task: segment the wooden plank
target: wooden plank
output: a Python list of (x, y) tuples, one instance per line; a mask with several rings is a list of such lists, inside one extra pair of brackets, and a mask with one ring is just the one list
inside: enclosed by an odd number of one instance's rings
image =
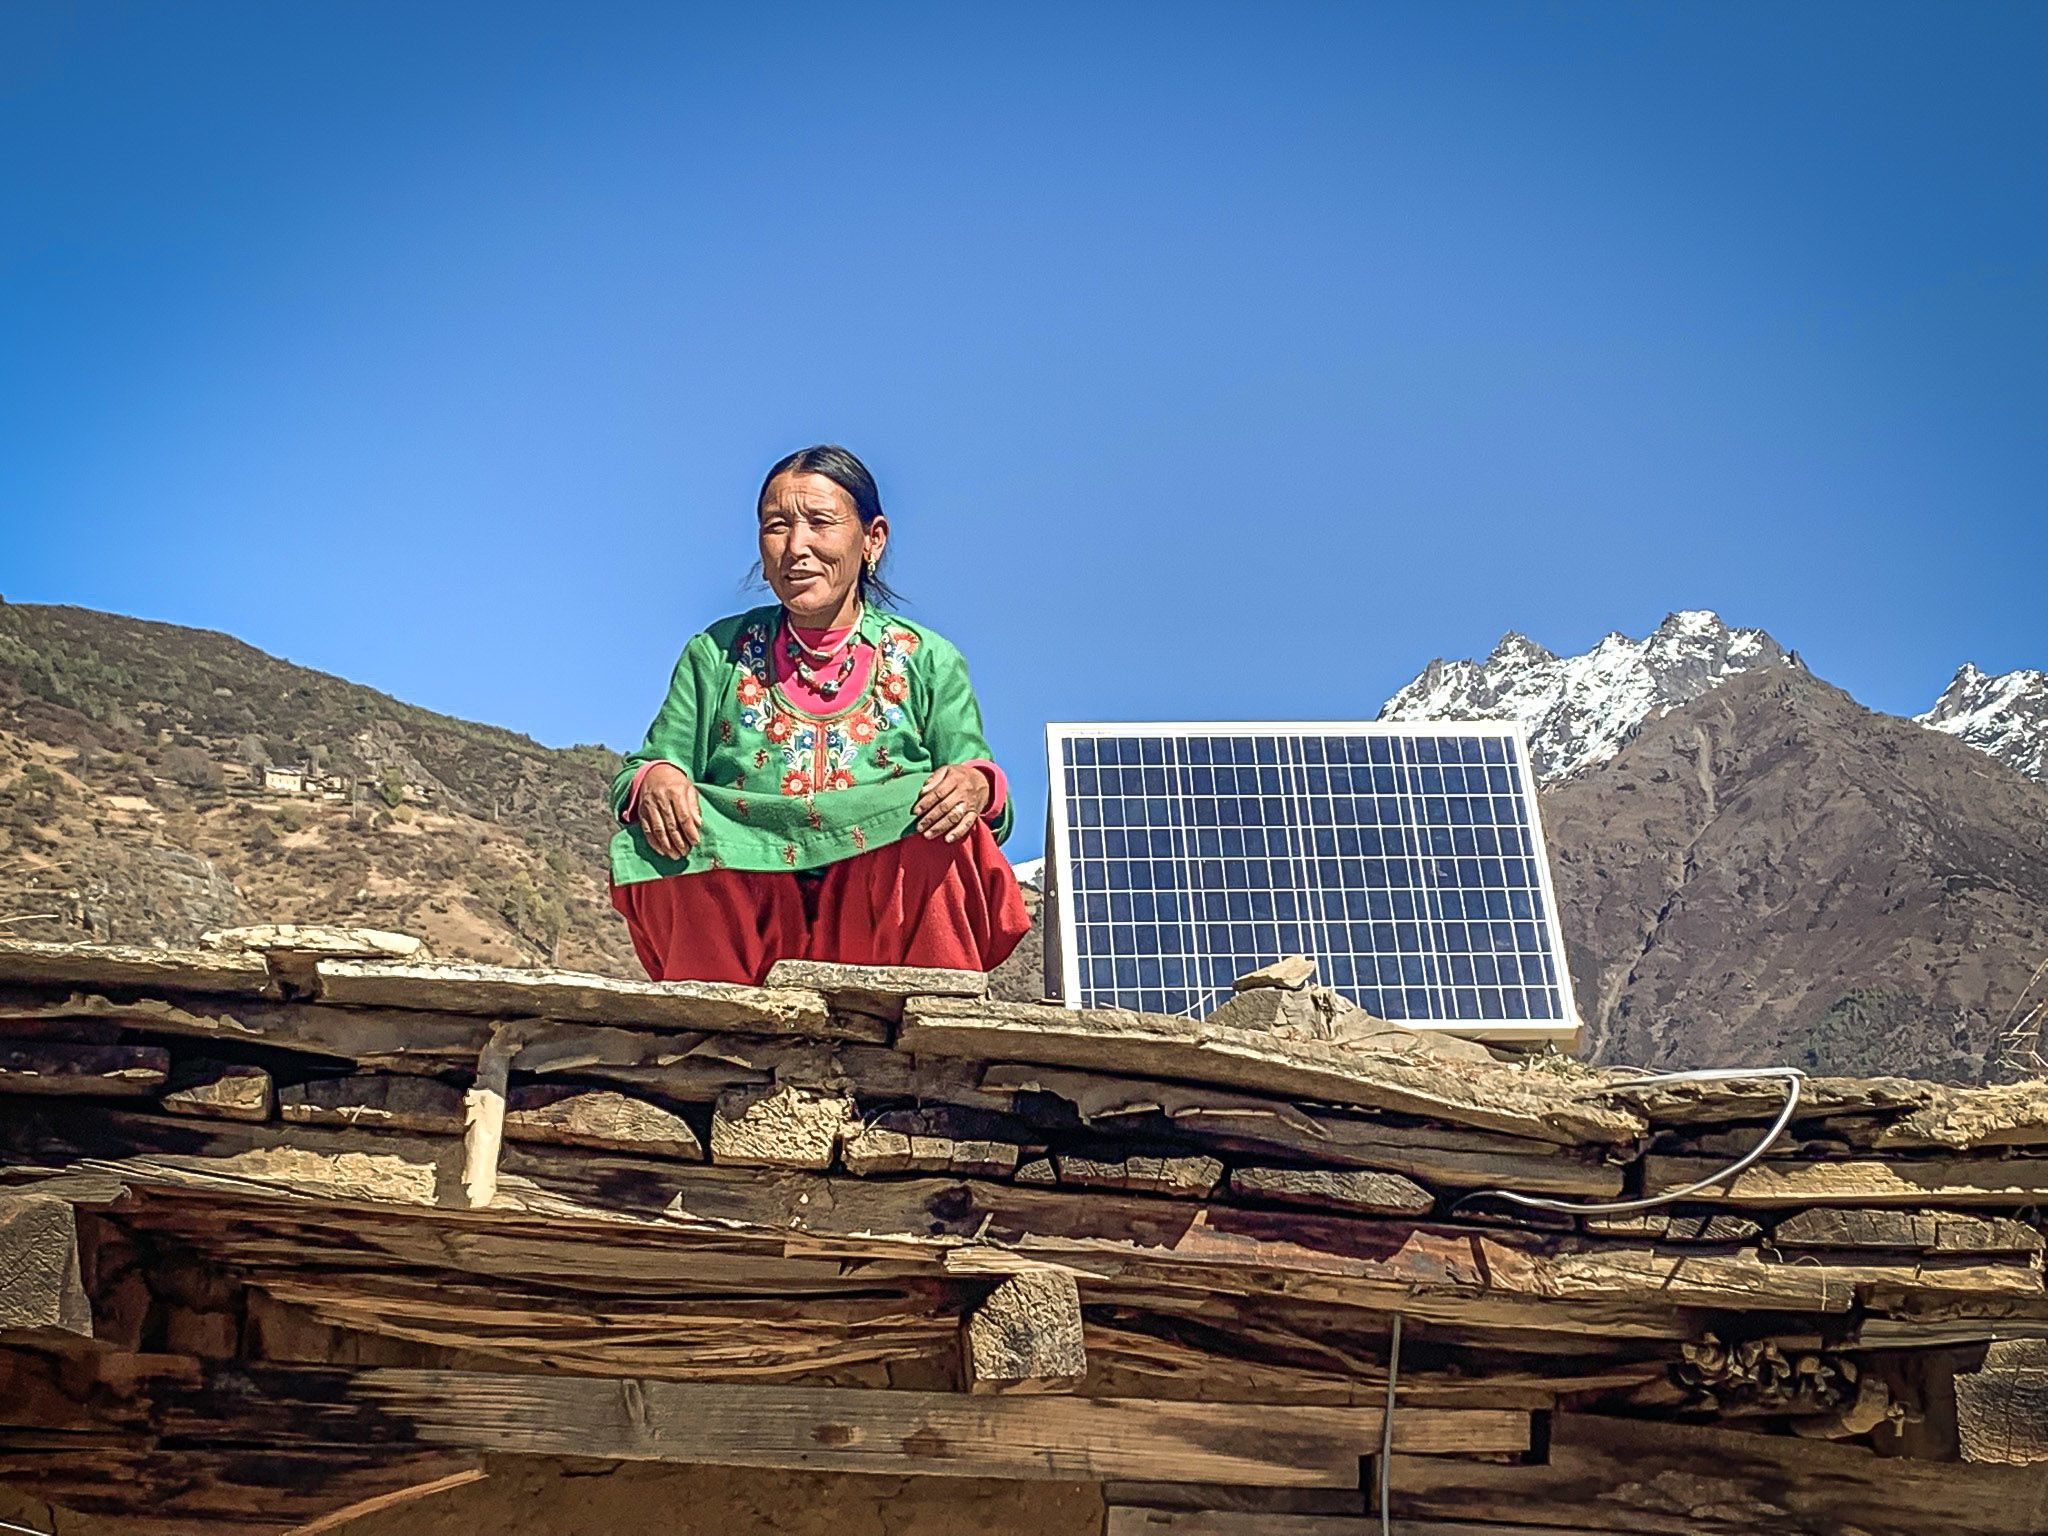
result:
[(1423, 1215), (1434, 1209), (1435, 1199), (1430, 1193), (1398, 1174), (1368, 1170), (1326, 1170), (1251, 1166), (1233, 1169), (1229, 1180), (1231, 1193), (1238, 1198), (1286, 1205), (1340, 1210), (1373, 1215)]
[(382, 1007), (510, 1018), (545, 1018), (563, 1022), (631, 1026), (642, 1028), (857, 1039), (887, 1044), (887, 1024), (852, 1016), (834, 1021), (818, 993), (704, 982), (623, 980), (576, 972), (481, 965), (413, 964), (324, 959), (319, 962), (320, 1001), (357, 1007)]
[(1028, 1095), (1051, 1095), (1073, 1106), (1083, 1123), (1110, 1130), (1154, 1115), (1216, 1147), (1291, 1158), (1327, 1166), (1378, 1168), (1449, 1188), (1507, 1187), (1522, 1192), (1608, 1198), (1623, 1192), (1622, 1167), (1548, 1142), (1491, 1132), (1405, 1124), (1306, 1108), (1291, 1102), (1182, 1083), (1114, 1077), (1044, 1066), (999, 1062), (982, 1072), (979, 1085), (987, 1094), (1011, 1096), (1014, 1112), (1028, 1115)]
[(988, 1392), (1026, 1390), (1070, 1391), (1088, 1372), (1078, 1285), (1070, 1274), (1050, 1269), (1021, 1271), (1001, 1281), (964, 1321), (964, 1354), (969, 1391)]
[(2040, 1253), (2044, 1246), (2043, 1232), (2023, 1221), (2006, 1217), (1981, 1217), (1941, 1211), (1904, 1211), (1850, 1207), (1817, 1207), (1798, 1211), (1780, 1221), (1772, 1228), (1772, 1242), (1779, 1247), (1826, 1249), (1880, 1249), (1938, 1253), (2015, 1254)]
[[(692, 1384), (384, 1369), (356, 1373), (347, 1398), (408, 1425), (421, 1443), (505, 1452), (869, 1472), (1096, 1481), (1189, 1479), (1289, 1486), (1348, 1486), (1357, 1483), (1359, 1459), (1377, 1445), (1381, 1417), (1374, 1409), (1218, 1404)], [(1414, 1453), (1514, 1452), (1527, 1449), (1528, 1416), (1512, 1411), (1413, 1409), (1396, 1416), (1395, 1441)]]
[(1009, 1177), (1020, 1160), (1021, 1146), (1005, 1137), (1006, 1123), (985, 1112), (948, 1105), (926, 1105), (911, 1109), (887, 1111), (846, 1122), (840, 1129), (840, 1161), (849, 1173), (862, 1176), (907, 1172), (948, 1173), (963, 1177)]
[[(1112, 1503), (1107, 1507), (1104, 1536), (1379, 1536), (1381, 1525), (1356, 1513), (1334, 1514), (1163, 1509)], [(1597, 1514), (1589, 1512), (1587, 1522), (1566, 1526), (1480, 1521), (1395, 1520), (1391, 1525), (1391, 1536), (1634, 1536), (1631, 1529), (1601, 1522)], [(1766, 1536), (1762, 1528), (1746, 1528)]]
[(70, 1202), (33, 1192), (0, 1194), (0, 1332), (51, 1329), (91, 1338), (93, 1331), (92, 1311), (83, 1284), (75, 1215)]
[(2035, 1536), (2048, 1527), (2048, 1468), (1985, 1467), (1879, 1456), (1863, 1447), (1808, 1439), (1578, 1414), (1553, 1416), (1548, 1465), (1517, 1465), (1397, 1454), (1389, 1471), (1394, 1513), (1407, 1519), (1458, 1519), (1570, 1527), (1591, 1513), (1629, 1532), (1657, 1536), (1724, 1536), (1733, 1532), (1794, 1532), (1817, 1536), (1916, 1536), (1967, 1529), (1975, 1536)]
[(1052, 1158), (1057, 1182), (1062, 1186), (1153, 1194), (1186, 1199), (1202, 1199), (1212, 1193), (1224, 1174), (1223, 1164), (1212, 1156), (1153, 1154), (1105, 1150), (1093, 1156), (1054, 1151)]
[(1879, 1150), (1936, 1147), (1961, 1150), (1971, 1148), (2048, 1145), (2048, 1080), (2033, 1078), (2023, 1082), (1975, 1088), (1930, 1087), (1926, 1102), (1907, 1115), (1884, 1124), (1870, 1141)]
[(71, 1044), (49, 1040), (0, 1040), (0, 1093), (69, 1096), (132, 1097), (152, 1095), (168, 1080), (170, 1054), (158, 1046)]
[[(2048, 1199), (2048, 1158), (1941, 1157), (1922, 1159), (1854, 1159), (1828, 1162), (1766, 1160), (1689, 1198), (1750, 1207), (1837, 1205), (2028, 1206)], [(1644, 1194), (1654, 1195), (1683, 1187), (1710, 1176), (1725, 1164), (1716, 1159), (1651, 1155), (1642, 1159)]]
[(1565, 1145), (1631, 1142), (1646, 1125), (1633, 1113), (1532, 1085), (1527, 1075), (1506, 1068), (1432, 1058), (1425, 1066), (1394, 1056), (1369, 1054), (1322, 1042), (1289, 1040), (1182, 1019), (1112, 1010), (985, 1002), (970, 1011), (945, 1001), (912, 1000), (907, 1006), (896, 1044), (913, 1052), (1096, 1070), (1142, 1077), (1198, 1082), (1315, 1101), (1383, 1109)]

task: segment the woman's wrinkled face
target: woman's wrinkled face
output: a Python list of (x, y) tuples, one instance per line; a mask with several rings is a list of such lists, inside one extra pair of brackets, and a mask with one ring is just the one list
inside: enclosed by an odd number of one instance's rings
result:
[(886, 519), (879, 517), (864, 529), (851, 496), (830, 478), (822, 474), (786, 471), (768, 484), (759, 506), (759, 548), (762, 570), (772, 590), (788, 611), (811, 627), (824, 627), (850, 616), (849, 600), (866, 559), (879, 558), (887, 537)]

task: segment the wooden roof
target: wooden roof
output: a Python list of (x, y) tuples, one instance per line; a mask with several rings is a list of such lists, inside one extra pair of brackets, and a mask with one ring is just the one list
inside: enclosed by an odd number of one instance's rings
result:
[(1488, 1190), (1598, 1203), (1683, 1188), (1751, 1148), (1784, 1102), (1779, 1082), (1646, 1085), (1554, 1057), (1499, 1061), (1290, 1038), (1157, 1016), (989, 1002), (980, 976), (784, 965), (764, 988), (622, 982), (568, 973), (400, 962), (273, 934), (270, 949), (179, 951), (0, 943), (0, 1478), (64, 1505), (136, 1517), (136, 1529), (292, 1529), (473, 1477), (485, 1452), (1105, 1482), (1113, 1536), (1366, 1533), (1397, 1314), (1402, 1324), (1389, 1469), (1395, 1507), (1421, 1531), (1584, 1530), (1596, 1495), (1617, 1530), (1913, 1530), (1965, 1499), (1986, 1532), (2048, 1529), (2048, 1426), (2037, 1422), (2048, 1308), (2042, 1275), (2048, 1084), (1970, 1090), (1899, 1080), (1810, 1080), (1786, 1141), (1748, 1171), (1669, 1207), (1609, 1216), (1516, 1211)]

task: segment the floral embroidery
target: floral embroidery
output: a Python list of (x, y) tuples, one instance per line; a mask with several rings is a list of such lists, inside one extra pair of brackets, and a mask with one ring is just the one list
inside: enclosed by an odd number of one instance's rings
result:
[(732, 721), (722, 718), (719, 722), (719, 731), (721, 742), (730, 743), (734, 738), (734, 725)]
[(814, 801), (807, 801), (806, 812), (806, 820), (813, 830), (821, 830), (823, 826), (823, 818)]
[(785, 844), (782, 850), (782, 857), (785, 864), (793, 866), (796, 862), (797, 850), (793, 844)]
[(780, 784), (782, 794), (797, 797), (856, 786), (862, 749), (872, 746), (872, 763), (887, 777), (901, 776), (903, 770), (877, 742), (884, 730), (904, 725), (910, 689), (909, 659), (921, 642), (910, 628), (883, 625), (874, 646), (873, 674), (868, 697), (844, 716), (819, 722), (792, 712), (780, 702), (771, 685), (773, 625), (759, 620), (742, 628), (734, 649), (739, 671), (734, 690), (740, 728), (761, 733), (773, 747), (757, 749), (752, 759), (757, 770), (766, 768), (779, 752), (782, 769)]
[(862, 827), (857, 824), (850, 827), (849, 834), (851, 840), (856, 848), (864, 851), (867, 846), (867, 837)]
[(735, 796), (734, 805), (735, 814), (741, 819), (746, 819), (749, 815), (748, 803), (745, 796)]

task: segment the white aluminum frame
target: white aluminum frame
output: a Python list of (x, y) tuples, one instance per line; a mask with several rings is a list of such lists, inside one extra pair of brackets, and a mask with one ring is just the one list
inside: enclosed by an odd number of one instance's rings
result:
[(1064, 874), (1070, 834), (1061, 748), (1069, 740), (1158, 736), (1499, 736), (1509, 736), (1519, 752), (1522, 783), (1518, 792), (1525, 802), (1542, 897), (1550, 918), (1549, 946), (1566, 1020), (1401, 1020), (1403, 1026), (1467, 1038), (1513, 1043), (1574, 1042), (1582, 1025), (1574, 994), (1526, 734), (1519, 721), (1434, 721), (1050, 722), (1046, 723), (1050, 835), (1045, 857), (1055, 896), (1063, 1005), (1081, 1008), (1073, 887)]

